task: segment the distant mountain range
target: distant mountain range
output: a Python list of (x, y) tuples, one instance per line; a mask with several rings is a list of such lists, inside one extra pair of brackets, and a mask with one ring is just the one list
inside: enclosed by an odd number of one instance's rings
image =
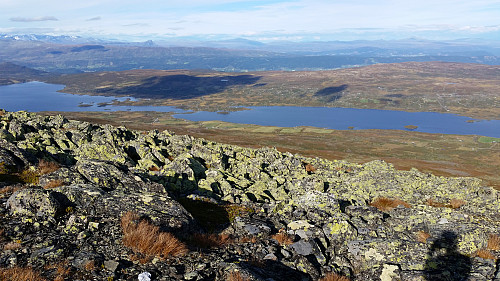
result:
[(110, 71), (134, 69), (208, 69), (222, 71), (254, 71), (277, 70), (318, 70), (342, 68), (375, 64), (414, 61), (437, 61), (475, 63), (495, 65), (500, 64), (500, 41), (490, 41), (467, 39), (441, 42), (417, 39), (387, 41), (383, 40), (373, 41), (283, 42), (264, 43), (241, 38), (219, 41), (199, 41), (175, 39), (168, 41), (123, 42), (74, 36), (22, 35), (0, 34), (0, 61), (10, 62), (43, 71), (69, 73), (96, 71)]

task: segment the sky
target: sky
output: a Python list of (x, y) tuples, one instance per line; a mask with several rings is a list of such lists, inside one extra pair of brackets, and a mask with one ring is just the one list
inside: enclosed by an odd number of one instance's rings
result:
[(262, 1), (258, 0), (103, 0), (0, 0), (0, 33), (15, 34), (34, 34), (67, 35), (132, 41), (184, 39), (217, 40), (236, 38), (243, 38), (265, 42), (280, 40), (303, 41), (327, 40), (392, 39), (417, 38), (436, 40), (443, 39), (474, 38), (500, 40), (500, 1), (490, 0), (279, 0)]

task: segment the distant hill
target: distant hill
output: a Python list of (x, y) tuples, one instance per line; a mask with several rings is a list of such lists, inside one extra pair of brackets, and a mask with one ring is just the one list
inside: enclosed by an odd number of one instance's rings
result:
[(265, 43), (243, 39), (207, 42), (181, 41), (157, 42), (150, 41), (134, 43), (124, 42), (107, 42), (98, 40), (68, 37), (24, 36), (8, 37), (0, 35), (0, 60), (9, 61), (16, 64), (50, 72), (67, 73), (106, 71), (118, 71), (136, 69), (157, 69), (161, 70), (184, 69), (206, 69), (229, 72), (263, 71), (276, 70), (294, 71), (307, 70), (326, 70), (371, 65), (381, 63), (394, 63), (415, 61), (420, 62), (436, 61), (449, 62), (476, 63), (492, 65), (500, 65), (500, 43), (465, 41), (442, 42), (413, 39), (394, 41), (360, 41), (344, 42), (340, 41), (324, 42), (285, 42)]
[(6, 85), (15, 83), (24, 82), (34, 79), (48, 76), (48, 73), (43, 71), (33, 69), (28, 67), (22, 66), (8, 62), (0, 62), (0, 85)]

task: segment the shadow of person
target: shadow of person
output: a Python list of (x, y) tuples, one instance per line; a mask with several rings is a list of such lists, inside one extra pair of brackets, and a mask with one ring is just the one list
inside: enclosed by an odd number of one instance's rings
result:
[(471, 261), (469, 257), (461, 254), (457, 251), (457, 234), (451, 231), (444, 231), (437, 240), (432, 243), (428, 253), (428, 258), (426, 261), (424, 269), (426, 280), (431, 281), (460, 281), (467, 280), (471, 270)]

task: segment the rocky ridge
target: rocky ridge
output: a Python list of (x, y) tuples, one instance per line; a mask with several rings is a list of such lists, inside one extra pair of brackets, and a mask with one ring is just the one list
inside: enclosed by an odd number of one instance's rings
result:
[[(1, 243), (4, 249), (0, 257), (0, 267), (4, 270), (15, 267), (32, 268), (48, 280), (197, 280), (235, 280), (232, 274), (236, 272), (248, 280), (317, 280), (333, 272), (358, 280), (500, 280), (500, 266), (497, 259), (500, 255), (500, 194), (495, 189), (482, 185), (480, 179), (439, 177), (414, 170), (398, 172), (390, 163), (375, 161), (363, 164), (307, 158), (269, 148), (252, 149), (222, 144), (164, 131), (134, 131), (121, 127), (69, 120), (61, 116), (42, 116), (31, 113), (0, 111), (0, 186), (2, 190), (0, 212)], [(188, 249), (181, 255), (151, 255), (124, 244), (123, 216), (134, 213), (164, 233), (171, 233)], [(63, 263), (65, 276), (52, 266)]]

